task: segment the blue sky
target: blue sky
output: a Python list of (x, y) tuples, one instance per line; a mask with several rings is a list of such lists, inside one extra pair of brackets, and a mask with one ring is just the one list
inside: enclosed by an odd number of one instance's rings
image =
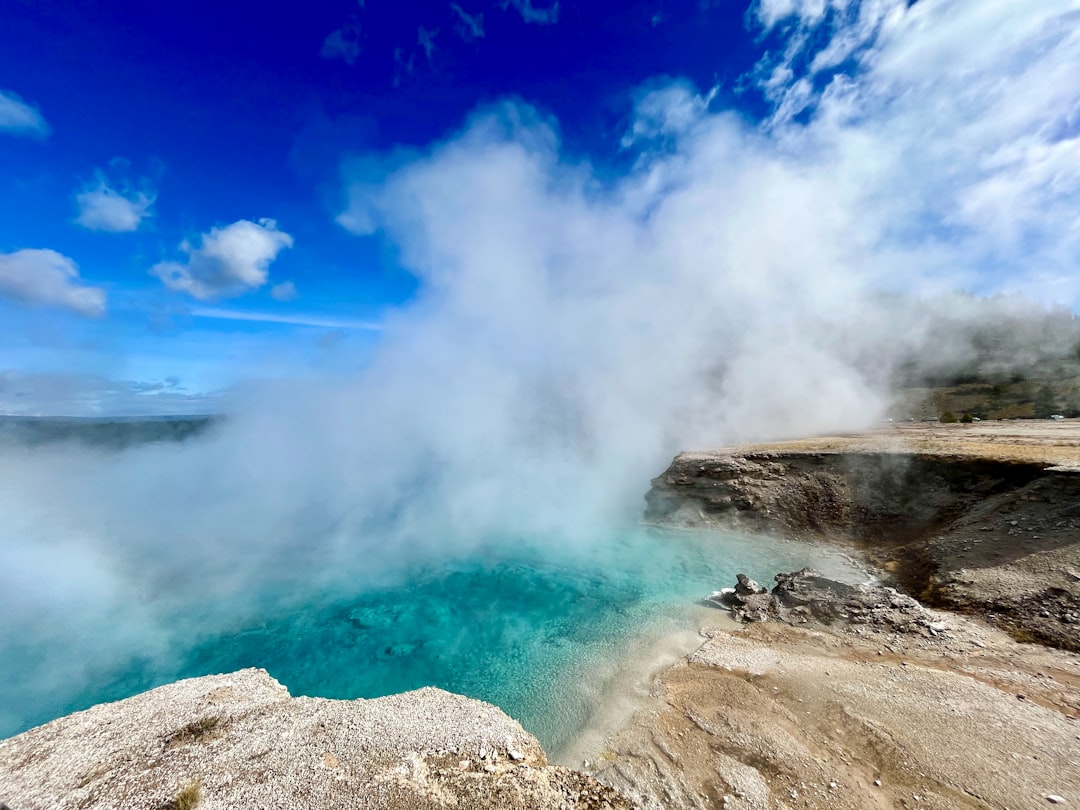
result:
[[(248, 379), (356, 372), (367, 364), (392, 320), (438, 298), (441, 274), (428, 265), (476, 261), (428, 249), (444, 211), (428, 211), (419, 227), (389, 196), (424, 166), (448, 165), (452, 144), (531, 143), (538, 132), (557, 141), (546, 171), (553, 187), (587, 173), (582, 192), (600, 206), (628, 201), (647, 180), (668, 172), (672, 188), (691, 182), (671, 167), (708, 159), (703, 127), (734, 121), (741, 140), (727, 158), (738, 166), (760, 165), (759, 182), (730, 174), (742, 195), (707, 212), (713, 224), (737, 211), (762, 211), (742, 228), (768, 234), (768, 214), (803, 199), (788, 215), (813, 261), (848, 263), (821, 310), (848, 306), (847, 287), (882, 286), (1023, 293), (1048, 303), (1076, 307), (1076, 220), (1069, 215), (1080, 176), (1077, 93), (1066, 77), (1077, 62), (1077, 3), (1061, 0), (1019, 17), (1009, 3), (813, 0), (592, 2), (532, 0), (393, 3), (379, 0), (278, 4), (193, 2), (180, 9), (150, 3), (13, 0), (0, 15), (0, 407), (13, 412), (201, 411), (217, 406), (205, 397)], [(758, 245), (737, 272), (714, 270), (730, 294), (750, 278), (769, 279), (774, 262)], [(799, 213), (822, 198), (836, 204), (834, 221), (801, 223)], [(836, 254), (834, 227), (846, 229), (867, 252), (858, 259)], [(654, 200), (627, 215), (642, 221), (672, 197), (653, 188)], [(793, 286), (785, 275), (762, 284), (778, 296)], [(527, 262), (518, 243), (505, 258), (507, 269)], [(529, 227), (543, 232), (545, 212), (529, 210)], [(460, 238), (483, 242), (487, 231), (464, 229)], [(580, 246), (567, 266), (602, 247)], [(708, 239), (699, 223), (685, 239)], [(943, 166), (954, 178), (943, 192)], [(499, 307), (497, 296), (476, 307)]]

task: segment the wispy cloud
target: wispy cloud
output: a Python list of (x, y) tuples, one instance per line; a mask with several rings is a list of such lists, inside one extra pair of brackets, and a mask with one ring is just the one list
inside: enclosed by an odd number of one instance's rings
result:
[(393, 53), (395, 65), (395, 70), (393, 82), (394, 86), (398, 86), (404, 77), (411, 77), (415, 71), (415, 51), (411, 50), (406, 58), (404, 49), (399, 47), (394, 49)]
[(162, 262), (151, 268), (150, 273), (159, 278), (169, 289), (185, 292), (200, 300), (230, 297), (261, 287), (268, 280), (268, 268), (281, 250), (292, 246), (294, 237), (278, 229), (275, 220), (263, 218), (256, 222), (241, 220), (222, 228), (215, 227), (201, 236), (198, 248), (185, 240), (179, 248), (189, 255), (186, 263)]
[(271, 290), (271, 296), (276, 300), (284, 302), (295, 300), (299, 294), (295, 284), (291, 281), (286, 281), (274, 285)]
[(89, 317), (99, 317), (105, 314), (106, 295), (103, 289), (79, 284), (79, 274), (75, 261), (55, 251), (44, 249), (24, 249), (12, 253), (0, 254), (0, 296), (24, 305), (65, 308)]
[(383, 328), (381, 324), (371, 321), (310, 314), (284, 314), (213, 308), (198, 308), (191, 311), (192, 316), (202, 318), (237, 321), (270, 323), (338, 329), (350, 329), (372, 331), (379, 331)]
[(548, 24), (553, 24), (558, 22), (560, 8), (558, 0), (554, 1), (548, 8), (535, 8), (532, 0), (502, 0), (501, 7), (504, 12), (511, 7), (517, 10), (525, 23)]
[(768, 101), (775, 105), (770, 124), (786, 123), (816, 103), (822, 74), (851, 58), (867, 52), (875, 42), (886, 20), (903, 18), (908, 0), (874, 0), (866, 2), (848, 2), (844, 0), (760, 0), (753, 9), (752, 17), (766, 34), (783, 22), (787, 27), (783, 49), (778, 53), (766, 53), (753, 70), (751, 77)]
[(50, 135), (50, 128), (38, 108), (24, 101), (20, 96), (13, 92), (0, 90), (0, 131), (7, 132), (11, 134), (42, 138)]
[(837, 177), (866, 194), (871, 204), (859, 218), (864, 224), (875, 210), (882, 236), (908, 256), (918, 248), (926, 253), (920, 274), (955, 278), (956, 268), (969, 268), (983, 289), (1022, 290), (1042, 300), (1059, 300), (1064, 293), (1075, 306), (1080, 283), (1075, 264), (1080, 245), (1075, 213), (1080, 207), (1080, 129), (1076, 126), (1080, 95), (1076, 83), (1061, 78), (1080, 74), (1080, 37), (1076, 37), (1076, 4), (1052, 2), (1029, 7), (1006, 0), (925, 0), (910, 5), (906, 0), (773, 2), (757, 7), (761, 25), (783, 27), (786, 45), (781, 56), (763, 58), (753, 77), (775, 110), (766, 127), (778, 141), (831, 160)]
[(419, 26), (417, 36), (417, 44), (423, 51), (429, 66), (432, 64), (432, 55), (436, 47), (434, 41), (439, 32), (439, 29), (427, 29), (423, 26)]
[(450, 7), (458, 20), (455, 29), (460, 37), (468, 43), (484, 37), (483, 16), (482, 12), (471, 15), (464, 11), (461, 6), (456, 3), (449, 3)]
[[(149, 180), (145, 178), (140, 180), (138, 189), (129, 180), (121, 179), (117, 184), (120, 188), (115, 188), (105, 171), (98, 169), (92, 182), (87, 184), (75, 194), (75, 200), (79, 213), (74, 222), (90, 230), (110, 232), (128, 232), (137, 230), (143, 220), (152, 215), (150, 210), (156, 199), (156, 192)], [(113, 161), (113, 167), (126, 165), (125, 161)]]
[[(807, 24), (815, 25), (822, 20), (830, 9), (843, 9), (849, 5), (848, 0), (757, 0), (752, 12), (764, 29), (770, 29), (782, 20), (794, 17)], [(870, 3), (867, 5), (881, 5), (881, 3)]]

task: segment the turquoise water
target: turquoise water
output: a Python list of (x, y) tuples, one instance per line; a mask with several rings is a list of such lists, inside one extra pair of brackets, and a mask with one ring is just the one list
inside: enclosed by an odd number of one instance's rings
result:
[[(550, 751), (562, 747), (586, 724), (611, 667), (634, 653), (644, 637), (688, 623), (691, 609), (711, 591), (731, 584), (739, 571), (769, 583), (773, 573), (813, 564), (841, 576), (857, 575), (840, 560), (827, 558), (803, 545), (711, 533), (660, 532), (637, 527), (558, 551), (540, 544), (509, 541), (493, 544), (465, 559), (447, 560), (402, 572), (392, 584), (289, 596), (288, 608), (263, 612), (257, 619), (245, 613), (198, 628), (188, 643), (170, 646), (168, 655), (132, 656), (77, 682), (16, 709), (17, 725), (8, 734), (98, 702), (120, 698), (175, 679), (255, 666), (265, 668), (296, 695), (342, 698), (371, 697), (432, 685), (494, 703), (522, 722)], [(22, 660), (47, 662), (51, 657), (24, 648)]]

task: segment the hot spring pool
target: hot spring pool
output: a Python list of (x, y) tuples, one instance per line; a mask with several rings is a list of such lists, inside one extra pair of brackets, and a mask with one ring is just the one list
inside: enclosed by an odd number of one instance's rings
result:
[[(119, 699), (174, 679), (262, 666), (294, 694), (334, 698), (369, 698), (431, 685), (497, 704), (536, 735), (549, 752), (563, 748), (588, 722), (612, 676), (652, 638), (681, 629), (694, 629), (692, 614), (708, 592), (732, 584), (738, 571), (769, 583), (774, 572), (812, 565), (840, 579), (857, 580), (862, 574), (842, 557), (802, 544), (714, 533), (686, 533), (633, 527), (557, 555), (534, 544), (509, 540), (488, 544), (468, 558), (446, 560), (399, 572), (392, 582), (277, 597), (268, 585), (259, 611), (213, 612), (211, 621), (177, 615), (185, 633), (150, 655), (132, 643), (125, 654), (77, 666), (78, 651), (58, 648), (66, 634), (38, 627), (32, 639), (12, 632), (0, 638), (0, 660), (21, 664), (4, 668), (0, 736), (11, 735), (48, 720), (103, 701)], [(107, 638), (115, 629), (104, 624), (81, 631)], [(63, 679), (48, 671), (60, 657), (68, 659)]]

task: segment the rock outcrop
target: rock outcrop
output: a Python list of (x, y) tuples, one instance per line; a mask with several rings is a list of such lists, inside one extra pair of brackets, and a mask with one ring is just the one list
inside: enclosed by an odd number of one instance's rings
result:
[(853, 544), (893, 577), (900, 588), (933, 606), (980, 615), (1022, 639), (1080, 651), (1080, 475), (1076, 470), (1037, 462), (955, 455), (857, 450), (817, 452), (802, 446), (786, 451), (778, 444), (767, 449), (754, 448), (680, 454), (647, 494), (647, 520), (660, 525), (748, 532), (770, 532), (798, 539)]
[(0, 742), (0, 801), (14, 810), (121, 808), (128, 810), (241, 810), (245, 808), (429, 808), (627, 810), (631, 806), (616, 791), (583, 774), (549, 764), (537, 740), (496, 707), (433, 688), (371, 700), (343, 701), (294, 697), (263, 670), (250, 670), (180, 681), (116, 703), (104, 704), (65, 717)]
[(792, 573), (780, 573), (775, 576), (776, 585), (770, 593), (762, 588), (753, 589), (745, 587), (746, 576), (740, 573), (736, 587), (714, 593), (708, 601), (731, 610), (733, 617), (740, 622), (777, 621), (797, 625), (813, 622), (829, 626), (843, 625), (868, 626), (893, 632), (934, 636), (938, 633), (936, 617), (916, 600), (890, 587), (878, 584), (847, 584), (821, 576), (816, 570), (806, 568)]

